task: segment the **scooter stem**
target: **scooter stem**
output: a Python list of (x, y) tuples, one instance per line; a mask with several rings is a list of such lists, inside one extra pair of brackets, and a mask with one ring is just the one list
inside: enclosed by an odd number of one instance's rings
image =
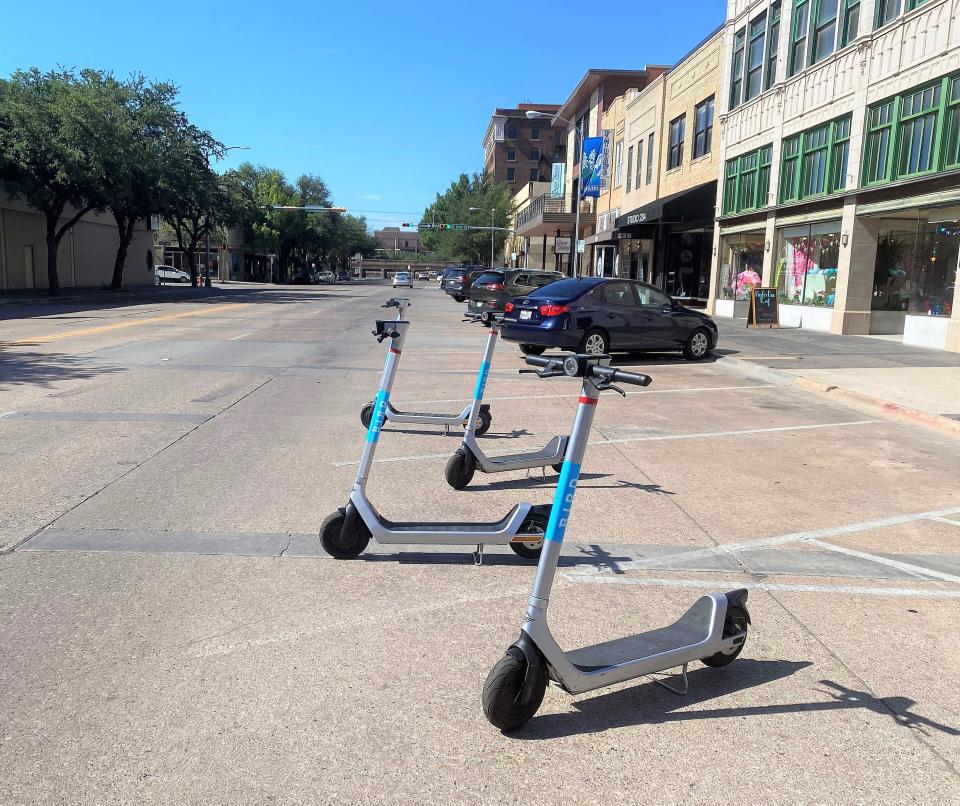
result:
[(481, 403), (499, 332), (499, 325), (491, 320), (487, 341), (478, 374), (473, 397), (474, 402), (468, 420), (465, 433), (473, 434), (479, 417)]

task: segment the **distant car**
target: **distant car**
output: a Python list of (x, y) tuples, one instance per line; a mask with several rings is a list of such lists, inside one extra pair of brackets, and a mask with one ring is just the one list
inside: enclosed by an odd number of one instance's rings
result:
[(404, 286), (413, 288), (413, 283), (410, 272), (397, 272), (394, 276), (392, 284), (394, 288)]
[(322, 271), (317, 276), (317, 282), (327, 284), (336, 282), (337, 278), (335, 273), (331, 271)]
[(482, 269), (461, 269), (446, 276), (442, 284), (443, 291), (451, 296), (457, 302), (464, 302), (469, 293), (472, 282), (488, 270)]
[(417, 274), (417, 280), (424, 281), (429, 280), (430, 277), (427, 271), (422, 271)]
[[(154, 271), (155, 278), (154, 283), (158, 286), (167, 283), (190, 283), (190, 273), (165, 265), (156, 265)], [(197, 275), (202, 277), (202, 272)]]
[(316, 275), (305, 269), (301, 269), (294, 272), (290, 277), (289, 283), (293, 284), (314, 284), (317, 280)]
[(502, 313), (507, 302), (511, 298), (530, 294), (537, 289), (564, 277), (562, 273), (524, 269), (502, 269), (487, 272), (477, 277), (470, 286), (468, 309), (468, 313), (478, 315)]
[(336, 279), (339, 281), (351, 281), (353, 278), (351, 273), (347, 271), (342, 271), (336, 274)]
[(718, 327), (711, 317), (699, 311), (683, 307), (659, 289), (638, 281), (594, 277), (590, 278), (567, 278), (547, 285), (525, 296), (513, 298), (506, 304), (501, 332), (505, 339), (518, 342), (522, 353), (539, 355), (549, 347), (596, 355), (618, 352), (680, 350), (688, 360), (702, 360), (717, 346)]

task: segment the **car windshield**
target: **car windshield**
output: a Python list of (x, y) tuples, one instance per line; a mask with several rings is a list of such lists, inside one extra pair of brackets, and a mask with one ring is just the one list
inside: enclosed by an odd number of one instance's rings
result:
[(597, 280), (590, 278), (569, 278), (549, 283), (528, 295), (533, 298), (551, 298), (574, 299), (590, 290), (597, 285)]
[(489, 272), (480, 275), (474, 282), (474, 285), (481, 285), (493, 283), (503, 283), (505, 278), (504, 274), (496, 272)]

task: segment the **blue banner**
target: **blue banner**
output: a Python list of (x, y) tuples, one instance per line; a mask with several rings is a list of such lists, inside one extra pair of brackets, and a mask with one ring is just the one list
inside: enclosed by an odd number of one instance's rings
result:
[(581, 158), (581, 171), (580, 194), (581, 198), (588, 197), (599, 197), (601, 189), (603, 169), (603, 152), (604, 142), (603, 137), (591, 137), (583, 139), (583, 150)]

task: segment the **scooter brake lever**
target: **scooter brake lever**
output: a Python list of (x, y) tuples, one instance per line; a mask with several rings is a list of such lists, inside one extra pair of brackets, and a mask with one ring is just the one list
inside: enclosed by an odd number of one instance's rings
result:
[(626, 392), (622, 389), (618, 387), (611, 384), (609, 384), (598, 387), (599, 391), (605, 391), (609, 390), (614, 391), (620, 394), (621, 396), (626, 397)]

